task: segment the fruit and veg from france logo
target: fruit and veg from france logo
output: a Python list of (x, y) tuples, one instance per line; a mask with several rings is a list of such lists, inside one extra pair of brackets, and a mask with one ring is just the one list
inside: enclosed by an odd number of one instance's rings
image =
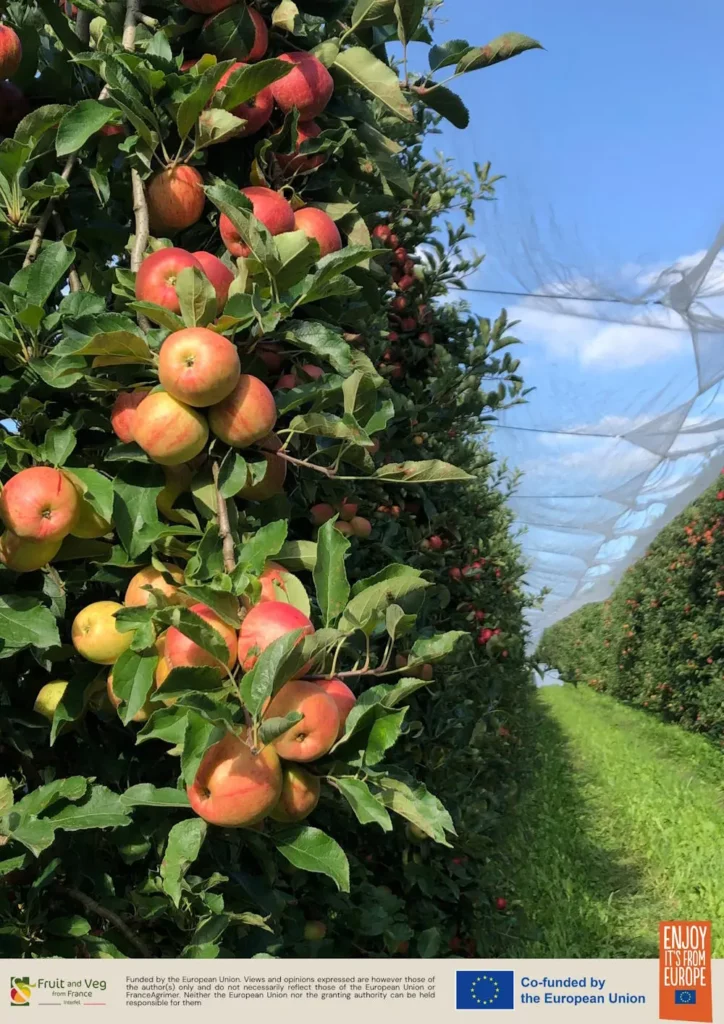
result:
[(31, 990), (35, 986), (31, 985), (29, 977), (10, 977), (10, 1003), (12, 1007), (29, 1006), (31, 997)]

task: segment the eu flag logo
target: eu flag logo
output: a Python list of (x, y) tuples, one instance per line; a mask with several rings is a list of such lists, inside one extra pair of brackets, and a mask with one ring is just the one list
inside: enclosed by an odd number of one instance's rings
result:
[(675, 1005), (696, 1005), (696, 989), (676, 989), (674, 995), (674, 1001)]
[(502, 1010), (514, 1008), (514, 971), (456, 971), (456, 1009), (473, 1009), (477, 1010), (490, 1009)]

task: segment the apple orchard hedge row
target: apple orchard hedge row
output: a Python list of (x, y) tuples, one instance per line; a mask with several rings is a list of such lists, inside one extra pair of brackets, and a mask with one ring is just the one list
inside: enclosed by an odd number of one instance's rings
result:
[[(474, 436), (495, 412), (525, 395), (505, 313), (492, 325), (444, 297), (480, 264), (466, 256), (467, 230), (442, 224), (446, 212), (473, 218), (475, 204), (495, 194), (488, 167), (476, 167), (474, 177), (424, 159), (423, 144), (441, 116), (464, 128), (469, 114), (445, 82), (539, 45), (514, 33), (477, 48), (459, 40), (433, 45), (433, 12), (418, 0), (304, 0), (248, 5), (227, 0), (59, 4), (7, 3), (0, 37), (0, 190), (3, 248), (0, 325), (2, 413), (19, 426), (2, 438), (0, 654), (7, 662), (0, 690), (0, 942), (5, 955), (106, 956), (286, 956), (475, 955), (514, 925), (507, 896), (486, 885), (496, 829), (515, 790), (516, 722), (529, 695), (519, 552), (510, 539), (505, 476)], [(412, 73), (406, 51), (411, 40), (429, 44), (429, 72)], [(388, 41), (402, 44), (403, 80), (385, 52)]]
[(583, 683), (682, 725), (686, 729), (702, 732), (724, 747), (724, 628), (722, 624), (722, 603), (724, 599), (724, 481), (719, 480), (660, 532), (644, 557), (628, 569), (610, 601), (584, 607), (544, 633), (537, 657), (558, 669), (564, 679)]

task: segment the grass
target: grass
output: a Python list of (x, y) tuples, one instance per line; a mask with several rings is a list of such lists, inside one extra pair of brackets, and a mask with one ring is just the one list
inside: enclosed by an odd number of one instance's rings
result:
[(499, 936), (500, 954), (512, 957), (657, 957), (659, 920), (712, 920), (713, 956), (724, 957), (724, 762), (720, 753), (703, 739), (591, 691), (565, 686), (539, 690), (534, 717), (522, 738), (529, 775), (501, 853), (512, 904), (508, 934)]

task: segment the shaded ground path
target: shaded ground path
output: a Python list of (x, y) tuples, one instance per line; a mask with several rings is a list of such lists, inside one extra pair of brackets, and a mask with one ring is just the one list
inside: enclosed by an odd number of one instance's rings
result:
[(658, 957), (658, 922), (663, 919), (713, 920), (714, 956), (724, 956), (724, 760), (720, 752), (700, 738), (598, 694), (565, 686), (540, 689), (535, 712), (522, 738), (528, 778), (500, 853), (505, 876), (500, 879), (511, 895), (511, 913), (494, 940), (497, 954), (515, 957)]

